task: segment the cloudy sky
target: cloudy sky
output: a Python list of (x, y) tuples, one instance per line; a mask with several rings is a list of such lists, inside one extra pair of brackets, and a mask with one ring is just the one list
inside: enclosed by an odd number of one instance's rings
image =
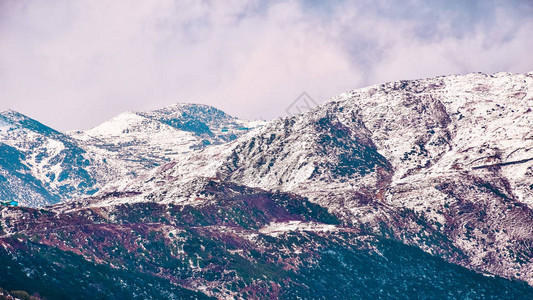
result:
[(286, 107), (305, 90), (317, 103), (345, 91), (391, 80), (424, 78), (439, 75), (475, 72), (533, 72), (533, 1), (450, 0), (314, 1), (276, 1), (230, 0), (225, 1), (137, 0), (0, 0), (0, 110), (15, 109), (59, 130), (85, 129), (90, 128), (124, 111), (155, 109), (178, 102), (193, 102), (213, 105), (233, 115), (248, 119), (269, 119), (284, 115)]

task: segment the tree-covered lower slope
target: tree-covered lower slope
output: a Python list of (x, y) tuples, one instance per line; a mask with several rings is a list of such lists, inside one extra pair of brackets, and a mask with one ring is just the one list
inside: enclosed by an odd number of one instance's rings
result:
[(126, 203), (104, 206), (90, 205), (97, 199), (66, 203), (45, 209), (5, 208), (1, 209), (0, 256), (0, 286), (8, 290), (22, 290), (51, 299), (172, 299), (214, 297), (221, 299), (367, 299), (371, 298), (398, 299), (405, 298), (438, 299), (528, 299), (533, 297), (533, 288), (522, 282), (482, 275), (430, 255), (417, 248), (345, 226), (325, 209), (299, 196), (265, 191), (209, 179), (199, 187), (205, 198), (184, 204), (149, 202)]
[(200, 293), (188, 290), (175, 285), (165, 279), (147, 274), (134, 272), (126, 269), (114, 268), (106, 264), (98, 264), (88, 261), (81, 256), (71, 252), (52, 247), (29, 242), (15, 243), (24, 248), (14, 257), (10, 256), (3, 249), (0, 258), (0, 285), (9, 290), (21, 290), (35, 292), (48, 299), (198, 299), (206, 299), (210, 298)]
[[(146, 236), (141, 239), (141, 243), (152, 246), (146, 255), (154, 255), (154, 259), (137, 259), (135, 253), (126, 256), (127, 263), (119, 259), (96, 263), (80, 255), (22, 237), (1, 241), (20, 248), (15, 254), (4, 249), (0, 250), (0, 285), (8, 289), (36, 292), (49, 299), (198, 299), (209, 298), (204, 294), (180, 287), (180, 282), (185, 282), (189, 289), (196, 283), (211, 285), (209, 295), (220, 298), (230, 297), (259, 299), (271, 297), (285, 299), (367, 299), (375, 298), (404, 299), (532, 299), (533, 289), (523, 282), (515, 282), (500, 278), (487, 277), (431, 256), (419, 249), (388, 240), (381, 240), (374, 243), (376, 250), (361, 249), (345, 241), (350, 235), (339, 237), (292, 233), (275, 238), (263, 237), (262, 241), (269, 250), (262, 252), (258, 244), (246, 249), (231, 249), (232, 245), (219, 244), (218, 238), (191, 231), (185, 249), (195, 251), (201, 261), (197, 267), (188, 263), (194, 256), (193, 252), (185, 259), (173, 256), (168, 240), (156, 234), (154, 238), (160, 238), (159, 243)], [(304, 246), (310, 244), (319, 248), (299, 254), (287, 254), (282, 250)], [(293, 270), (287, 270), (287, 266), (279, 261), (290, 258), (302, 263)], [(126, 254), (117, 246), (106, 250)], [(158, 269), (163, 269), (165, 273), (153, 273)], [(244, 255), (238, 254), (238, 250), (247, 251)]]

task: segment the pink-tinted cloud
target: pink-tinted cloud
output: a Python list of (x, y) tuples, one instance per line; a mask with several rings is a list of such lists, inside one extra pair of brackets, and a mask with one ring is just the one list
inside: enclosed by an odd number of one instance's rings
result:
[(89, 128), (123, 111), (153, 109), (177, 102), (194, 102), (210, 104), (243, 118), (272, 118), (283, 115), (287, 106), (304, 90), (319, 102), (341, 92), (384, 81), (480, 71), (485, 72), (525, 72), (533, 70), (533, 59), (529, 52), (533, 45), (530, 34), (533, 30), (533, 8), (528, 1), (465, 1), (388, 1), (338, 1), (325, 3), (320, 1), (186, 1), (170, 0), (142, 1), (0, 0), (0, 110), (12, 108), (62, 130)]

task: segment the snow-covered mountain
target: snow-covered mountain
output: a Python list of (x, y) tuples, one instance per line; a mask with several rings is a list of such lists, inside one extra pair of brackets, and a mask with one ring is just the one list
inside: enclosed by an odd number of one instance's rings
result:
[(0, 158), (0, 198), (7, 200), (17, 200), (22, 205), (38, 206), (56, 203), (67, 198), (93, 194), (97, 191), (101, 183), (122, 174), (122, 170), (116, 162), (108, 161), (103, 156), (88, 152), (70, 137), (15, 111), (0, 112), (0, 150), (2, 154)]
[(157, 110), (146, 112), (126, 112), (92, 129), (85, 131), (77, 131), (68, 133), (72, 138), (76, 139), (93, 151), (125, 162), (138, 173), (178, 158), (182, 154), (202, 149), (208, 146), (221, 144), (235, 139), (255, 127), (261, 126), (266, 122), (260, 121), (244, 121), (231, 116), (213, 107), (199, 104), (177, 104)]
[(207, 199), (196, 186), (199, 177), (228, 181), (262, 189), (294, 193), (305, 197), (322, 206), (351, 226), (386, 235), (481, 272), (526, 280), (533, 284), (533, 167), (533, 73), (523, 74), (500, 73), (492, 75), (476, 74), (387, 83), (345, 93), (304, 114), (274, 121), (233, 142), (189, 154), (154, 171), (148, 176), (116, 183), (113, 189), (122, 193), (136, 191), (135, 196), (115, 198), (92, 202), (96, 206), (117, 203), (152, 201), (198, 205), (198, 199)]
[[(89, 197), (61, 203), (43, 210), (0, 208), (0, 271), (11, 274), (0, 285), (20, 286), (19, 278), (51, 277), (45, 284), (69, 283), (56, 268), (58, 260), (67, 269), (83, 264), (85, 273), (76, 277), (85, 286), (94, 285), (102, 297), (125, 297), (119, 286), (130, 288), (136, 296), (147, 298), (147, 289), (168, 298), (211, 296), (222, 299), (243, 298), (401, 298), (416, 292), (438, 298), (532, 299), (533, 295), (533, 89), (533, 74), (473, 74), (386, 83), (344, 93), (305, 113), (254, 126), (239, 122), (223, 113), (204, 106), (179, 105), (148, 113), (126, 113), (92, 130), (69, 134), (85, 151), (130, 165), (136, 176), (113, 181)], [(138, 274), (153, 281), (146, 285), (127, 274)], [(253, 128), (238, 136), (241, 127)], [(176, 139), (177, 148), (164, 141)], [(94, 283), (106, 281), (106, 289)]]
[(0, 113), (0, 150), (2, 154), (0, 158), (0, 198), (6, 200), (18, 200), (22, 206), (41, 206), (57, 203), (64, 200), (93, 194), (106, 184), (118, 178), (131, 178), (145, 171), (176, 158), (181, 154), (229, 141), (264, 123), (260, 121), (252, 122), (243, 121), (230, 116), (215, 108), (206, 105), (186, 104), (177, 104), (169, 107), (149, 112), (130, 112), (122, 114), (90, 130), (65, 133), (59, 132), (15, 111), (7, 111)]

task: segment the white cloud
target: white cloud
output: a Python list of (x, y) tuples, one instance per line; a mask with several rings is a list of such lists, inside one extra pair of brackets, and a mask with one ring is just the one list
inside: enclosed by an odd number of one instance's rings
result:
[(153, 109), (181, 101), (211, 104), (237, 116), (248, 118), (271, 118), (285, 114), (284, 110), (303, 90), (320, 102), (343, 91), (383, 81), (479, 71), (488, 72), (506, 71), (526, 72), (533, 70), (533, 60), (529, 52), (533, 45), (528, 33), (532, 32), (531, 6), (520, 2), (483, 1), (471, 6), (461, 6), (461, 1), (435, 1), (433, 5), (418, 1), (402, 2), (401, 6), (395, 1), (342, 1), (327, 5), (322, 2), (276, 1), (176, 1), (172, 0), (134, 1), (0, 0), (0, 109), (13, 108), (60, 129), (89, 128), (125, 110)]

